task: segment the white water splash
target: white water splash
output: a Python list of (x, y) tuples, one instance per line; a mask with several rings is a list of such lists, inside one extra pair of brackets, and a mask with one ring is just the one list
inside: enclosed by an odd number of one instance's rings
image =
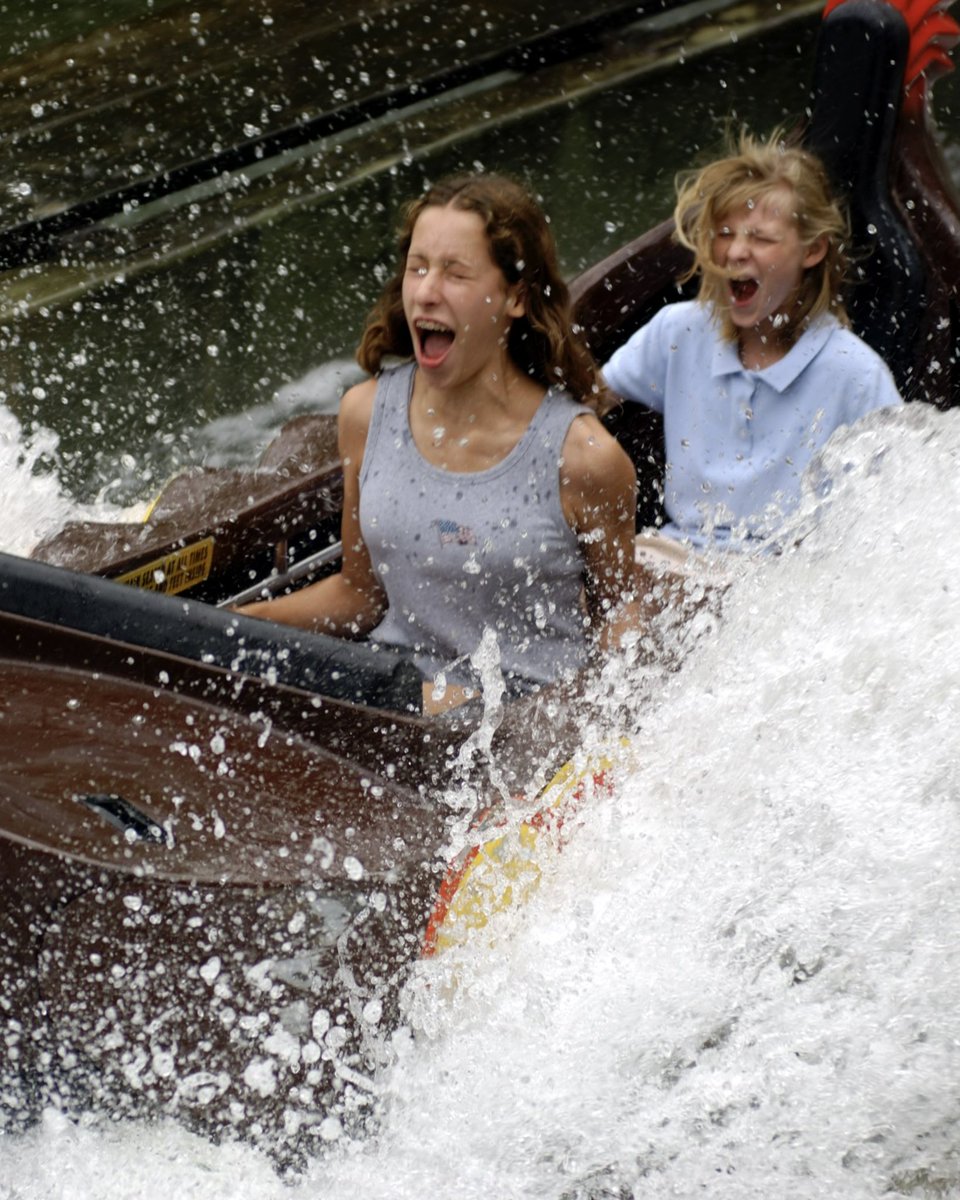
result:
[(248, 466), (280, 431), (285, 422), (305, 413), (336, 413), (340, 398), (346, 388), (363, 378), (362, 372), (352, 360), (336, 359), (311, 369), (303, 376), (280, 387), (268, 402), (250, 407), (239, 413), (213, 419), (195, 432), (193, 441), (202, 450), (202, 462), (211, 467)]
[(39, 428), (27, 435), (14, 414), (0, 404), (0, 551), (26, 556), (41, 539), (60, 530), (68, 520), (92, 519), (99, 520), (138, 520), (142, 514), (143, 505), (129, 511), (103, 505), (80, 505), (66, 493), (50, 464), (56, 461), (58, 438), (51, 430)]
[(48, 431), (39, 431), (29, 440), (24, 438), (22, 429), (16, 417), (0, 405), (0, 474), (3, 509), (1, 548), (9, 553), (26, 554), (41, 536), (61, 527), (71, 506), (62, 493), (56, 476), (48, 472), (38, 472), (37, 465), (44, 457), (55, 453), (57, 438)]
[(956, 745), (960, 716), (960, 553), (954, 531), (960, 516), (960, 415), (918, 408), (877, 418), (831, 443), (823, 462), (833, 486), (825, 498), (812, 494), (795, 521), (804, 542), (787, 555), (745, 569), (725, 598), (721, 620), (636, 714), (640, 731), (612, 796), (595, 798), (525, 910), (502, 919), (495, 953), (466, 948), (423, 965), (410, 986), (408, 1031), (395, 1036), (379, 1131), (362, 1142), (341, 1142), (292, 1184), (281, 1185), (256, 1155), (236, 1146), (213, 1147), (170, 1126), (66, 1126), (56, 1120), (0, 1143), (0, 1197), (22, 1200), (158, 1198), (176, 1191), (206, 1200), (221, 1196), (409, 1200), (422, 1197), (682, 1197), (870, 1200), (958, 1195), (960, 993), (960, 768)]

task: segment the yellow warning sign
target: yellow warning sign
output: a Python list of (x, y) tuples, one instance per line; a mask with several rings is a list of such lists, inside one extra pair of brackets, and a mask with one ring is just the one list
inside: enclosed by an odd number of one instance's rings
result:
[(151, 590), (174, 595), (208, 579), (213, 561), (214, 538), (207, 537), (180, 550), (140, 566), (122, 575), (115, 577), (115, 582), (147, 590)]

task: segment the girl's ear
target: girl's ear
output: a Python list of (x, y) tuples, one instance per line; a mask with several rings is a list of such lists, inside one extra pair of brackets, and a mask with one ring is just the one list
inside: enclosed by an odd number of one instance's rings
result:
[(505, 314), (512, 319), (524, 316), (526, 311), (525, 300), (525, 290), (522, 283), (518, 283), (508, 290)]
[(828, 240), (826, 235), (821, 235), (808, 245), (806, 249), (802, 264), (804, 269), (814, 266), (823, 260), (826, 255), (828, 247)]

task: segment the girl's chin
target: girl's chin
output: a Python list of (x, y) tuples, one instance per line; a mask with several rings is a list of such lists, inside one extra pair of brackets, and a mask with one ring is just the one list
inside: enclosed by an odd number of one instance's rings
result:
[(781, 313), (759, 313), (754, 309), (746, 307), (737, 307), (730, 305), (727, 310), (729, 318), (733, 325), (739, 329), (746, 330), (753, 330), (766, 336), (771, 335), (775, 336), (787, 327), (788, 321), (787, 317)]
[(744, 330), (756, 328), (762, 323), (762, 318), (758, 319), (756, 315), (733, 307), (728, 307), (728, 316), (730, 321), (736, 328)]

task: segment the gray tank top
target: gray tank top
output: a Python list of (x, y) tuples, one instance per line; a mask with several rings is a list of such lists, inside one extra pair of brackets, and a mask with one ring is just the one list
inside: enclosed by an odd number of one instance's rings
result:
[(559, 472), (563, 442), (574, 418), (590, 410), (562, 392), (549, 391), (515, 448), (491, 469), (472, 473), (451, 473), (426, 462), (414, 444), (408, 418), (416, 364), (411, 363), (384, 371), (378, 383), (360, 476), (360, 527), (374, 567), (387, 596), (388, 610), (371, 639), (412, 651), (417, 667), (430, 679), (442, 668), (449, 683), (468, 683), (472, 677), (467, 657), (479, 646), (486, 627), (497, 634), (502, 670), (510, 688), (517, 691), (570, 674), (586, 663), (588, 648), (582, 552), (561, 508)]

